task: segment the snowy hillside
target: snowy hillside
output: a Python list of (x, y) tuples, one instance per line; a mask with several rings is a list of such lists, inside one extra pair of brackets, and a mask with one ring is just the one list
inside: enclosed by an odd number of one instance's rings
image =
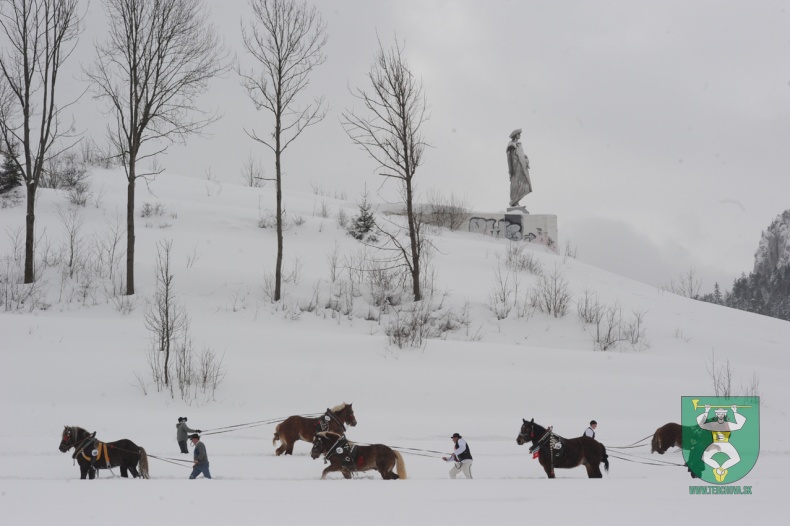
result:
[[(37, 205), (38, 256), (43, 259), (35, 302), (0, 311), (0, 452), (0, 507), (18, 524), (172, 524), (178, 521), (239, 524), (317, 522), (328, 524), (466, 524), (549, 521), (559, 524), (663, 524), (669, 511), (686, 525), (706, 519), (715, 504), (688, 492), (692, 483), (684, 467), (648, 464), (657, 461), (681, 464), (680, 452), (651, 456), (647, 446), (633, 450), (614, 449), (641, 440), (665, 422), (679, 421), (681, 395), (714, 395), (711, 368), (729, 367), (734, 395), (749, 390), (761, 396), (761, 458), (741, 484), (753, 486), (753, 496), (723, 496), (728, 520), (768, 520), (782, 512), (790, 467), (790, 437), (785, 404), (790, 397), (790, 323), (683, 298), (528, 244), (520, 253), (508, 242), (459, 231), (433, 231), (432, 288), (433, 337), (417, 348), (398, 348), (386, 336), (396, 313), (409, 309), (407, 297), (386, 314), (371, 303), (371, 287), (355, 273), (364, 247), (344, 232), (337, 215), (355, 216), (359, 195), (337, 200), (332, 188), (320, 193), (285, 186), (284, 203), (291, 223), (285, 235), (285, 299), (277, 305), (268, 300), (267, 276), (273, 272), (277, 240), (273, 228), (259, 228), (271, 218), (274, 188), (255, 189), (165, 173), (137, 190), (136, 293), (129, 303), (116, 293), (123, 267), (112, 242), (123, 229), (126, 184), (120, 172), (95, 171), (86, 207), (72, 207), (65, 192), (41, 189)], [(354, 480), (319, 480), (323, 462), (309, 459), (309, 446), (298, 442), (293, 457), (274, 457), (272, 424), (204, 436), (214, 480), (186, 481), (189, 468), (151, 458), (151, 480), (122, 480), (103, 470), (99, 481), (78, 481), (79, 469), (57, 448), (63, 425), (80, 425), (105, 440), (129, 438), (156, 457), (179, 457), (174, 430), (177, 417), (187, 415), (191, 426), (205, 430), (320, 411), (343, 402), (353, 403), (359, 425), (349, 431), (351, 440), (431, 451), (451, 451), (451, 433), (464, 434), (474, 455), (474, 480), (448, 480), (449, 466), (436, 455), (405, 455), (409, 480), (389, 482), (370, 472)], [(187, 398), (155, 390), (148, 362), (151, 334), (143, 320), (155, 295), (157, 250), (170, 240), (175, 296), (188, 314), (195, 351), (210, 349), (222, 358), (225, 377), (215, 392)], [(522, 418), (533, 419), (567, 437), (579, 436), (592, 418), (598, 420), (598, 439), (609, 448), (612, 467), (602, 480), (587, 480), (583, 468), (561, 470), (552, 482), (516, 439)], [(579, 320), (576, 304), (586, 298), (621, 316), (624, 327), (640, 320), (638, 340), (603, 350), (594, 341), (595, 327)], [(0, 209), (0, 272), (13, 277), (25, 213), (22, 205)], [(566, 284), (570, 302), (562, 318), (542, 312), (526, 299), (540, 284), (542, 273)], [(66, 263), (74, 252), (96, 265), (97, 254), (116, 263), (93, 272)], [(535, 272), (507, 268), (508, 251), (527, 261)]]

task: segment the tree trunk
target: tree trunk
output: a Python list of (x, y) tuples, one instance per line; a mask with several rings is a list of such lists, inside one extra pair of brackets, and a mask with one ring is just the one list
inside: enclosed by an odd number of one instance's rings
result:
[(416, 220), (414, 216), (411, 177), (405, 178), (406, 190), (407, 217), (410, 241), (411, 260), (412, 262), (411, 269), (413, 288), (414, 301), (419, 301), (422, 299), (420, 283), (420, 272), (419, 249), (416, 231)]
[(135, 159), (130, 156), (128, 177), (127, 198), (127, 245), (126, 262), (127, 278), (126, 295), (134, 295), (135, 291), (134, 278), (134, 252), (135, 242), (134, 219), (135, 197)]
[(282, 197), (281, 168), (281, 153), (279, 149), (279, 134), (277, 140), (277, 150), (275, 154), (276, 160), (276, 196), (277, 240), (277, 253), (275, 275), (275, 284), (274, 301), (279, 301), (281, 297), (282, 266), (283, 252), (283, 232)]
[(24, 267), (24, 283), (29, 284), (35, 281), (35, 227), (35, 200), (36, 184), (27, 184), (27, 202), (26, 225), (25, 260)]

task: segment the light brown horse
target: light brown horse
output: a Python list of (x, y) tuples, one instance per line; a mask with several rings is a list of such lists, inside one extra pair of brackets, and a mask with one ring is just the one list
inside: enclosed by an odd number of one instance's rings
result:
[(322, 431), (333, 431), (341, 434), (345, 434), (345, 425), (356, 426), (357, 422), (351, 404), (344, 403), (327, 410), (325, 414), (316, 418), (309, 418), (297, 415), (289, 417), (278, 425), (275, 430), (272, 444), (276, 445), (277, 440), (282, 443), (275, 451), (277, 457), (283, 454), (292, 455), (295, 442), (301, 440), (312, 443), (316, 433)]
[[(329, 472), (340, 471), (346, 479), (350, 479), (353, 472), (377, 470), (385, 480), (406, 479), (407, 475), (404, 461), (400, 453), (383, 444), (359, 445), (348, 441), (344, 435), (328, 431), (316, 433), (311, 452), (311, 458), (316, 459), (323, 454), (326, 462), (330, 462), (330, 466), (323, 470), (321, 479), (325, 479)], [(397, 467), (397, 474), (392, 470)]]

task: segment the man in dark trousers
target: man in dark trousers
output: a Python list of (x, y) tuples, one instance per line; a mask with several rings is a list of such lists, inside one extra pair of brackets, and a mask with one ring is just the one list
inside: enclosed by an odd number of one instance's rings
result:
[(188, 454), (187, 441), (188, 433), (201, 433), (202, 431), (198, 429), (191, 429), (187, 424), (187, 417), (179, 417), (177, 425), (177, 440), (182, 454)]
[(449, 473), (451, 478), (455, 479), (458, 473), (462, 472), (467, 479), (472, 479), (471, 470), (471, 466), (473, 462), (472, 456), (468, 445), (459, 433), (454, 433), (451, 438), (454, 443), (454, 452), (445, 457), (441, 458), (447, 462), (455, 462)]
[(195, 479), (201, 472), (205, 478), (210, 479), (212, 478), (209, 470), (209, 462), (206, 451), (205, 445), (200, 440), (200, 436), (196, 434), (189, 435), (189, 437), (194, 447), (194, 467), (192, 472), (189, 477), (189, 479)]

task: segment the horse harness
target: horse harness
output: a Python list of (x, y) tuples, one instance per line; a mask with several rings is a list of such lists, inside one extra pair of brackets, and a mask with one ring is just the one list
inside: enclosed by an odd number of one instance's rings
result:
[[(549, 427), (541, 438), (533, 442), (533, 446), (528, 451), (533, 454), (533, 459), (538, 458), (541, 450), (547, 451), (550, 463), (550, 471), (553, 476), (554, 472), (554, 459), (562, 456), (564, 451), (563, 448), (565, 439), (553, 433), (552, 427)], [(534, 431), (532, 437), (534, 439)]]
[(330, 423), (333, 421), (337, 423), (344, 432), (346, 429), (345, 424), (328, 408), (326, 412), (322, 417), (318, 419), (317, 425), (317, 429), (320, 429), (321, 432), (330, 431)]
[[(92, 467), (96, 461), (101, 460), (102, 456), (104, 456), (104, 462), (108, 470), (112, 468), (109, 456), (109, 445), (96, 439), (95, 432), (82, 440), (83, 444), (79, 447), (75, 443), (75, 451), (71, 458), (75, 459), (81, 455), (85, 460), (90, 462)], [(90, 456), (86, 455), (85, 450), (91, 448), (93, 448)]]
[(362, 464), (364, 460), (359, 451), (356, 444), (350, 443), (344, 435), (343, 435), (330, 447), (324, 457), (324, 462), (327, 463), (331, 457), (338, 455), (342, 456), (341, 462), (344, 467), (352, 471), (356, 471), (357, 466)]

